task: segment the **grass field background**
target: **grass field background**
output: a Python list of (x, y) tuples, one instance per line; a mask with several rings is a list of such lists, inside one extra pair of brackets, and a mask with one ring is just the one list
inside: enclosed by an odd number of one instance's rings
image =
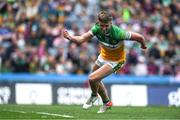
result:
[(106, 120), (119, 119), (180, 119), (180, 107), (164, 107), (160, 106), (142, 107), (114, 107), (110, 110), (105, 113), (101, 114), (99, 114), (95, 113), (99, 110), (99, 106), (95, 106), (89, 110), (84, 110), (80, 107), (82, 106), (74, 105), (0, 105), (0, 119), (50, 119), (102, 119)]

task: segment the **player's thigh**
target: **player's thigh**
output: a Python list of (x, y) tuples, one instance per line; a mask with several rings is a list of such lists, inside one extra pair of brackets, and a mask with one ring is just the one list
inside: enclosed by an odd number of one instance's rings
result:
[(100, 68), (100, 66), (96, 64), (94, 64), (92, 68), (92, 72), (93, 72)]
[(107, 76), (113, 73), (113, 69), (109, 64), (105, 64), (98, 69), (93, 72), (89, 75), (89, 80), (94, 81), (102, 81), (100, 80)]

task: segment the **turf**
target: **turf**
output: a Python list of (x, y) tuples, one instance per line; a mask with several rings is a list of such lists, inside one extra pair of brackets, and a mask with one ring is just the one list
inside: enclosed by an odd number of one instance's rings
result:
[(121, 119), (154, 119), (152, 120), (159, 119), (180, 119), (180, 107), (164, 107), (160, 106), (142, 107), (114, 107), (110, 110), (105, 113), (101, 114), (99, 114), (95, 113), (99, 110), (99, 106), (95, 106), (89, 110), (84, 110), (80, 107), (82, 106), (72, 105), (0, 105), (0, 119), (27, 119), (34, 119), (32, 120), (39, 119), (51, 120), (54, 119), (72, 119), (76, 120), (81, 119), (102, 119), (106, 120)]

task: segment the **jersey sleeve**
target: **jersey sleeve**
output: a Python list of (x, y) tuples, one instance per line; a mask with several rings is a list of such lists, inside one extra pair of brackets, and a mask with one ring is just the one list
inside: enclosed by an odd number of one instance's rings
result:
[(120, 39), (127, 40), (129, 40), (131, 37), (131, 32), (125, 31), (127, 30), (120, 29), (119, 32)]
[(93, 36), (96, 35), (98, 30), (97, 31), (97, 26), (95, 25), (90, 29), (90, 33), (91, 32)]

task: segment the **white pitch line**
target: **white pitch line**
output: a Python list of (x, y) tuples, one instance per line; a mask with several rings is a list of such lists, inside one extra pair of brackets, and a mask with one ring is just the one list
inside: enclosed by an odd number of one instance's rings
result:
[(23, 113), (24, 114), (28, 112), (23, 111), (11, 110), (2, 110), (5, 111), (10, 112)]
[(23, 111), (11, 110), (2, 110), (5, 111), (10, 112), (23, 113), (24, 114), (29, 113), (33, 113), (41, 115), (55, 116), (57, 116), (67, 118), (75, 118), (73, 116), (65, 115), (57, 114), (53, 113), (41, 112), (27, 112)]
[(37, 114), (45, 115), (54, 116), (58, 116), (68, 118), (75, 118), (73, 116), (65, 115), (57, 114), (53, 113), (41, 112), (34, 112)]

